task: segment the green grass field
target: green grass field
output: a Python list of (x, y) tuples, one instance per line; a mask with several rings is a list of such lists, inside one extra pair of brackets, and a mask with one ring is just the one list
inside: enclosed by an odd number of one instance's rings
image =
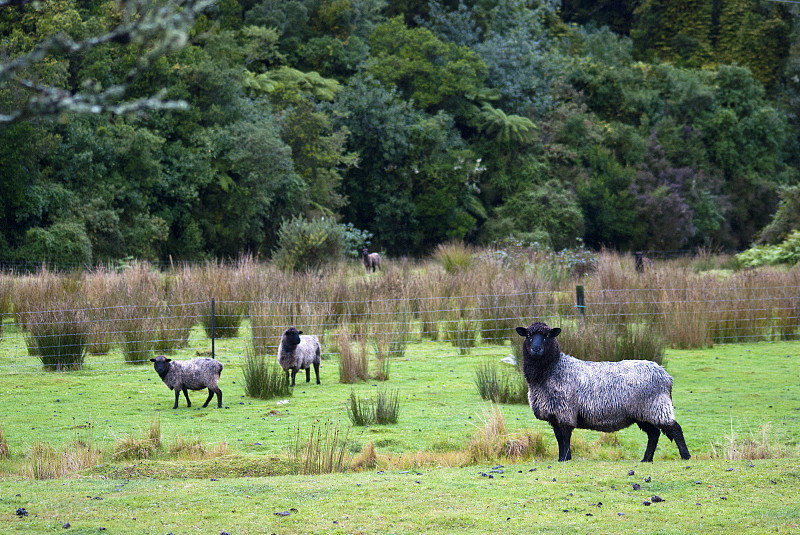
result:
[[(800, 455), (800, 341), (718, 346), (707, 350), (667, 351), (664, 364), (675, 380), (673, 399), (693, 459), (681, 462), (674, 444), (662, 437), (653, 464), (639, 464), (647, 438), (636, 426), (619, 432), (613, 440), (594, 432), (575, 431), (573, 462), (559, 465), (553, 432), (524, 405), (502, 406), (509, 434), (540, 431), (548, 448), (546, 455), (520, 464), (498, 463), (449, 468), (441, 466), (406, 470), (379, 463), (378, 469), (337, 475), (291, 476), (286, 453), (292, 437), (309, 429), (315, 420), (339, 422), (343, 431), (349, 424), (345, 408), (351, 390), (361, 397), (374, 396), (380, 386), (398, 390), (401, 410), (399, 424), (350, 429), (348, 452), (355, 454), (371, 442), (380, 458), (423, 451), (443, 453), (464, 449), (492, 407), (477, 395), (473, 371), (482, 358), (500, 359), (510, 351), (508, 346), (482, 347), (479, 356), (460, 356), (450, 344), (425, 342), (427, 351), (393, 361), (387, 383), (339, 384), (336, 358), (322, 361), (322, 386), (300, 382), (286, 404), (243, 397), (241, 366), (242, 340), (217, 341), (217, 354), (225, 366), (221, 381), (225, 409), (201, 408), (206, 393), (192, 393), (193, 407), (171, 410), (174, 398), (150, 366), (99, 366), (114, 358), (89, 356), (84, 371), (55, 374), (24, 366), (0, 377), (1, 424), (11, 456), (0, 462), (0, 532), (10, 532), (129, 533), (361, 533), (448, 532), (745, 533), (792, 533), (800, 530)], [(164, 454), (149, 460), (114, 461), (106, 452), (100, 465), (61, 479), (39, 480), (20, 476), (26, 457), (37, 440), (58, 447), (79, 440), (107, 452), (125, 436), (140, 435), (158, 418), (166, 445), (180, 436), (199, 439), (204, 445), (229, 444), (221, 457), (182, 461)], [(753, 442), (764, 459), (726, 460), (727, 453)], [(645, 505), (656, 494), (665, 501)], [(22, 507), (29, 515), (17, 516)]]

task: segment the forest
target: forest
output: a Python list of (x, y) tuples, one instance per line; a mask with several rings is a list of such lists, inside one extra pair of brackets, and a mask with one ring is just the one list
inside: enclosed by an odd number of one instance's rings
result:
[[(420, 257), (444, 242), (489, 245), (511, 239), (556, 250), (580, 246), (628, 251), (744, 250), (755, 244), (780, 244), (800, 225), (800, 4), (757, 0), (670, 1), (426, 0), (218, 0), (207, 4), (167, 49), (120, 32), (91, 46), (51, 48), (23, 67), (6, 68), (54, 35), (85, 43), (138, 16), (144, 21), (148, 2), (129, 3), (112, 0), (42, 0), (0, 2), (0, 262), (80, 266), (131, 259), (192, 261), (235, 257), (246, 252), (297, 268), (297, 248), (317, 250), (317, 256), (356, 252), (366, 245), (394, 257)], [(185, 107), (135, 107), (128, 113), (107, 112), (103, 107), (21, 114), (41, 86), (74, 94), (97, 94), (117, 87), (120, 101), (151, 98), (185, 102)]]

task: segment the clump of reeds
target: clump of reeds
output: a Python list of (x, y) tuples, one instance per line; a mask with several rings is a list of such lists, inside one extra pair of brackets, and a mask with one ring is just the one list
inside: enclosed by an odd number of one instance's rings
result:
[(155, 456), (161, 446), (162, 440), (160, 417), (156, 417), (151, 423), (147, 432), (137, 436), (132, 432), (128, 435), (117, 439), (113, 447), (113, 458), (118, 460), (133, 459), (149, 459)]
[(492, 360), (486, 360), (476, 366), (474, 382), (481, 398), (497, 403), (522, 404), (528, 403), (528, 385), (520, 370), (514, 367), (509, 367), (499, 370), (497, 364)]
[(650, 360), (661, 364), (663, 357), (664, 347), (663, 342), (653, 328), (645, 327), (638, 329), (628, 329), (620, 334), (615, 326), (602, 323), (592, 323), (587, 320), (584, 325), (568, 328), (564, 328), (558, 339), (561, 350), (566, 353), (582, 360), (597, 361), (617, 361), (628, 359)]
[(446, 327), (445, 332), (445, 339), (459, 349), (459, 355), (469, 355), (472, 348), (476, 346), (477, 322), (475, 315), (474, 309), (467, 306), (462, 299), (459, 299), (459, 306), (451, 312), (449, 320), (445, 320)]
[(305, 435), (298, 426), (291, 435), (288, 451), (288, 456), (296, 474), (318, 474), (346, 472), (352, 459), (347, 450), (350, 427), (342, 430), (339, 422), (334, 423), (329, 420), (323, 423), (317, 420), (312, 424), (309, 435)]
[(198, 318), (209, 338), (232, 338), (238, 335), (239, 328), (247, 311), (247, 303), (241, 300), (239, 289), (240, 277), (237, 270), (220, 262), (208, 262), (193, 272), (194, 283), (198, 285), (200, 289), (196, 294), (202, 297), (202, 301), (198, 308)]
[(385, 425), (397, 423), (399, 416), (399, 396), (397, 391), (378, 390), (375, 401), (366, 398), (362, 399), (357, 397), (354, 391), (352, 391), (348, 400), (347, 410), (350, 421), (356, 426), (365, 426), (374, 424)]
[(342, 325), (337, 335), (337, 342), (339, 357), (339, 380), (341, 383), (350, 384), (369, 379), (369, 355), (368, 355), (366, 338), (362, 338), (356, 342), (358, 348), (354, 350), (352, 346), (353, 341), (349, 329), (349, 325)]
[(75, 305), (61, 304), (66, 308), (59, 310), (44, 310), (30, 311), (27, 316), (27, 323), (28, 332), (26, 340), (30, 354), (40, 359), (45, 370), (52, 371), (60, 371), (73, 370), (82, 368), (89, 342), (89, 327), (84, 311), (77, 308), (67, 308)]
[(251, 351), (245, 358), (242, 369), (245, 395), (261, 399), (271, 399), (277, 397), (285, 398), (292, 395), (292, 390), (287, 380), (285, 371), (271, 358), (260, 354), (255, 354)]
[(432, 255), (434, 259), (441, 264), (445, 271), (449, 273), (465, 271), (472, 267), (474, 263), (474, 255), (472, 250), (467, 246), (460, 242), (449, 242), (445, 244), (439, 244)]

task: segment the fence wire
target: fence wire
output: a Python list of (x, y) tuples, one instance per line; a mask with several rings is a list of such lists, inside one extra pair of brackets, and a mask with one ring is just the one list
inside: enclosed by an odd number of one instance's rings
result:
[(800, 338), (800, 286), (763, 286), (735, 288), (706, 287), (585, 291), (585, 308), (576, 307), (575, 292), (554, 292), (426, 297), (365, 301), (212, 301), (205, 302), (144, 304), (76, 309), (26, 310), (5, 316), (0, 343), (0, 373), (32, 372), (43, 369), (138, 370), (158, 353), (177, 357), (212, 356), (212, 340), (216, 359), (241, 359), (248, 355), (276, 356), (282, 332), (292, 324), (307, 334), (317, 335), (323, 346), (323, 358), (335, 358), (343, 343), (363, 344), (371, 354), (398, 357), (446, 358), (461, 354), (506, 356), (520, 340), (513, 328), (541, 320), (568, 329), (578, 329), (583, 322), (606, 326), (617, 333), (630, 329), (649, 329), (659, 334), (667, 346), (683, 348), (752, 341), (795, 340)]

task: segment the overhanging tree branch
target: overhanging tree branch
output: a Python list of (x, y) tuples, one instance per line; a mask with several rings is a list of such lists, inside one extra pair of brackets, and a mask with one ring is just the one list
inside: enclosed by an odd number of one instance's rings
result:
[[(120, 0), (122, 19), (120, 24), (105, 34), (76, 42), (62, 32), (41, 42), (31, 51), (0, 65), (0, 86), (15, 85), (27, 96), (16, 108), (0, 113), (0, 123), (14, 123), (37, 117), (54, 116), (65, 112), (122, 114), (155, 109), (187, 109), (187, 102), (179, 100), (165, 100), (165, 90), (160, 90), (152, 95), (134, 99), (126, 97), (127, 87), (149, 69), (158, 58), (179, 50), (185, 46), (189, 31), (202, 11), (217, 0), (167, 0), (162, 3), (154, 3), (147, 0)], [(54, 55), (74, 56), (109, 43), (140, 46), (147, 51), (125, 75), (121, 83), (104, 88), (92, 80), (84, 80), (79, 90), (74, 91), (34, 82), (25, 76), (26, 70)], [(27, 0), (7, 0), (0, 3), (0, 8), (16, 8), (31, 2)]]

